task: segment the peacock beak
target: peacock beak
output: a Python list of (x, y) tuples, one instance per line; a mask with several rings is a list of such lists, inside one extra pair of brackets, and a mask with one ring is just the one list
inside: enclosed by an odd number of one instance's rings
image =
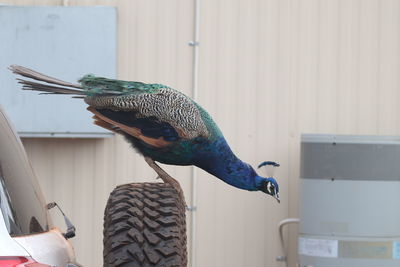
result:
[(279, 193), (277, 193), (273, 196), (277, 201), (279, 204), (280, 202)]

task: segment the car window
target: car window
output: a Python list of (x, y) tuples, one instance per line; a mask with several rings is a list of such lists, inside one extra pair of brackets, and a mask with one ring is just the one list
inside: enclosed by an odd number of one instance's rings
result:
[(21, 143), (12, 130), (0, 110), (0, 208), (10, 235), (17, 236), (43, 232), (49, 230), (47, 213), (40, 189), (35, 178)]

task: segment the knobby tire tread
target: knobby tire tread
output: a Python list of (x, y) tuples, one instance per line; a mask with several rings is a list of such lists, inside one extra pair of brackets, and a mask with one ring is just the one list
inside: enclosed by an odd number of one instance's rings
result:
[(104, 215), (104, 228), (103, 237), (104, 248), (103, 252), (104, 260), (104, 267), (148, 267), (152, 266), (169, 267), (183, 267), (187, 266), (187, 254), (186, 245), (187, 241), (186, 232), (185, 202), (171, 185), (164, 183), (133, 183), (117, 186), (112, 192), (107, 203)]

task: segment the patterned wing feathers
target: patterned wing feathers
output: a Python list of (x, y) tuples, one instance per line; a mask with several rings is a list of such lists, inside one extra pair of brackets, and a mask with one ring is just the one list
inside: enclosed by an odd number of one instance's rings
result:
[(148, 118), (152, 117), (156, 118), (160, 121), (170, 124), (179, 134), (181, 138), (191, 139), (199, 136), (208, 137), (209, 133), (204, 121), (203, 120), (200, 111), (190, 98), (175, 90), (170, 88), (162, 88), (156, 93), (144, 93), (140, 94), (119, 96), (115, 97), (111, 96), (106, 96), (98, 97), (90, 96), (85, 98), (85, 102), (97, 109), (107, 109), (117, 111), (131, 111), (135, 112), (144, 118)]

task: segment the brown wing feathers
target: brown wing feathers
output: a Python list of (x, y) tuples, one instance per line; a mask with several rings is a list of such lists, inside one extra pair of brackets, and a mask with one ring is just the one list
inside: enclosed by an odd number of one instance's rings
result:
[(162, 137), (158, 138), (153, 138), (143, 135), (140, 129), (130, 126), (125, 125), (122, 123), (116, 122), (100, 113), (93, 107), (90, 106), (86, 109), (91, 112), (96, 116), (92, 117), (95, 119), (94, 124), (117, 133), (123, 132), (127, 134), (137, 138), (151, 146), (159, 148), (166, 146), (172, 143), (167, 141)]

